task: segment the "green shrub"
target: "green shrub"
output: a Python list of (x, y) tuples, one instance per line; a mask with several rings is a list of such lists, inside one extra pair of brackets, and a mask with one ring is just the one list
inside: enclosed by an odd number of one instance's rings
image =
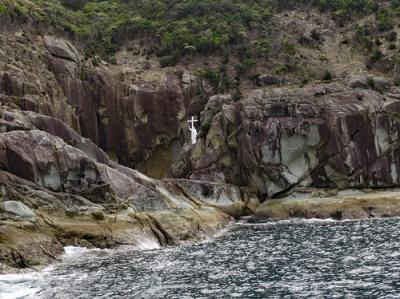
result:
[(258, 57), (268, 57), (272, 51), (271, 42), (269, 39), (265, 38), (258, 40), (255, 43), (255, 49)]
[(287, 64), (279, 64), (281, 65), (276, 66), (274, 70), (274, 73), (278, 75), (279, 75), (289, 72), (290, 69)]
[(105, 216), (102, 210), (95, 210), (91, 212), (91, 215), (95, 220), (100, 221), (105, 220)]
[(393, 18), (389, 10), (382, 10), (376, 15), (378, 28), (381, 31), (385, 31), (393, 29)]
[(372, 63), (372, 64), (377, 62), (381, 60), (384, 56), (381, 50), (377, 49), (375, 49), (372, 53), (369, 58), (369, 62)]
[(243, 61), (243, 65), (245, 65), (247, 67), (252, 67), (256, 66), (256, 60), (252, 58), (247, 58)]
[(161, 68), (164, 68), (170, 66), (175, 66), (177, 62), (177, 58), (174, 56), (167, 56), (163, 57), (159, 60)]
[(295, 45), (289, 42), (284, 42), (283, 50), (285, 54), (289, 55), (291, 56), (296, 54), (296, 50)]
[(373, 47), (373, 43), (374, 45), (373, 41), (372, 41), (368, 38), (363, 38), (362, 41), (362, 46), (365, 50), (366, 49), (370, 51)]
[(390, 33), (386, 35), (386, 39), (391, 42), (392, 42), (396, 41), (397, 37), (397, 33), (395, 31), (391, 31)]
[(214, 71), (210, 70), (206, 70), (201, 73), (201, 78), (207, 80), (214, 89), (217, 89), (219, 85), (220, 81), (220, 77), (218, 73)]
[(245, 74), (247, 70), (246, 66), (244, 66), (244, 65), (240, 63), (236, 63), (234, 66), (234, 68), (238, 77), (240, 77)]
[(2, 4), (0, 4), (0, 15), (3, 14), (7, 13), (9, 9), (8, 8), (8, 7)]
[(368, 78), (367, 81), (368, 86), (372, 89), (375, 89), (375, 82), (372, 78)]
[(325, 81), (329, 82), (333, 80), (333, 75), (330, 71), (326, 70), (323, 75), (322, 78), (323, 81)]
[(236, 102), (240, 101), (243, 97), (243, 96), (239, 88), (236, 88), (234, 93), (233, 96), (233, 101)]

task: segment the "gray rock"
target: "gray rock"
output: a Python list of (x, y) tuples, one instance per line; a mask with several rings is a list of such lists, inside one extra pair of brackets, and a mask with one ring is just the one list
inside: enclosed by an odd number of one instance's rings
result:
[(369, 77), (365, 75), (353, 75), (348, 78), (348, 85), (352, 88), (357, 88), (368, 89), (371, 87), (368, 85), (368, 81)]
[(35, 213), (28, 207), (24, 204), (20, 202), (16, 201), (4, 201), (1, 206), (4, 211), (9, 213), (14, 214), (22, 218), (26, 218), (32, 220), (34, 220), (36, 217)]
[(237, 186), (226, 184), (222, 184), (210, 182), (189, 180), (180, 179), (176, 181), (180, 188), (185, 191), (185, 194), (190, 194), (191, 197), (199, 202), (203, 203), (206, 205), (211, 205), (219, 208), (228, 214), (235, 217), (239, 217), (245, 213), (246, 209), (246, 203), (242, 199), (240, 190)]
[(74, 217), (79, 215), (80, 212), (78, 207), (72, 207), (70, 208), (66, 208), (65, 210), (65, 214), (70, 217)]
[(375, 77), (377, 76), (373, 77), (374, 85), (374, 89), (378, 90), (379, 91), (388, 91), (393, 85), (393, 83), (391, 81), (381, 77)]
[(387, 91), (394, 85), (391, 81), (381, 77), (366, 74), (364, 75), (355, 75), (349, 76), (348, 80), (348, 84), (351, 88), (372, 89), (382, 92)]
[(80, 57), (79, 53), (76, 48), (66, 41), (52, 36), (46, 36), (44, 40), (45, 41), (45, 45), (50, 54), (57, 57), (73, 61), (78, 64), (80, 63)]
[(271, 74), (263, 74), (258, 77), (257, 83), (259, 86), (263, 86), (279, 84), (280, 83), (280, 79), (276, 76)]
[[(257, 89), (248, 92), (240, 102), (222, 104), (219, 112), (209, 113), (205, 110), (201, 120), (210, 124), (206, 134), (190, 152), (190, 158), (181, 159), (187, 169), (191, 169), (188, 178), (224, 182), (247, 187), (263, 195), (274, 196), (296, 185), (308, 187), (355, 188), (394, 187), (400, 183), (399, 154), (397, 149), (400, 141), (397, 133), (400, 128), (400, 101), (397, 97), (398, 89), (385, 80), (371, 75), (351, 77), (350, 83), (356, 90), (340, 83), (322, 84), (298, 88), (289, 87), (268, 89)], [(206, 107), (218, 106), (210, 100)], [(384, 88), (390, 88), (390, 93), (385, 92)]]

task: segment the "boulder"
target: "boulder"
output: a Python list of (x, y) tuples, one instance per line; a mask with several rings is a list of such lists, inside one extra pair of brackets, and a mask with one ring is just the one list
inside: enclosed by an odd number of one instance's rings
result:
[(281, 80), (277, 76), (270, 74), (263, 74), (259, 76), (257, 80), (257, 84), (260, 86), (264, 86), (273, 85), (279, 84)]
[(54, 37), (55, 36), (45, 36), (44, 41), (46, 47), (50, 54), (56, 57), (66, 59), (66, 60), (70, 60), (78, 64), (80, 63), (80, 55), (76, 48), (70, 43), (67, 41), (63, 39)]
[(25, 218), (31, 220), (35, 220), (36, 216), (34, 212), (31, 209), (21, 202), (15, 201), (6, 201), (2, 203), (1, 202), (1, 207), (4, 212), (7, 212), (18, 216), (22, 218)]
[(384, 78), (366, 74), (363, 75), (353, 75), (349, 76), (348, 80), (348, 84), (351, 88), (372, 89), (382, 92), (387, 91), (393, 86), (393, 83), (389, 80)]

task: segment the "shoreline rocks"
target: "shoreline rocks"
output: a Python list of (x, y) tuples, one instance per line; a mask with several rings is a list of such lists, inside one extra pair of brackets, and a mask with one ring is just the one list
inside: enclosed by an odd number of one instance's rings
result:
[(153, 239), (162, 246), (177, 245), (184, 241), (195, 241), (214, 234), (219, 231), (235, 218), (248, 213), (247, 202), (240, 189), (232, 185), (200, 181), (180, 180), (171, 179), (160, 181), (148, 177), (135, 170), (123, 166), (111, 161), (102, 150), (57, 119), (30, 112), (24, 112), (1, 107), (0, 116), (3, 131), (0, 135), (0, 271), (8, 271), (37, 267), (57, 260), (66, 245), (106, 248), (114, 248), (120, 246), (135, 246), (142, 237)]
[(376, 191), (365, 193), (360, 192), (356, 194), (311, 198), (288, 198), (267, 200), (258, 207), (255, 212), (255, 216), (273, 219), (305, 218), (308, 219), (312, 218), (323, 219), (331, 218), (336, 220), (351, 219), (362, 219), (380, 217), (393, 217), (400, 216), (400, 190), (394, 190), (392, 191)]

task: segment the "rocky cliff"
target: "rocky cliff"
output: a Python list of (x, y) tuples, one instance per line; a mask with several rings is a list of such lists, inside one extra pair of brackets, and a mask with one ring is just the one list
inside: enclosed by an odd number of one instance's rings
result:
[(241, 192), (237, 186), (198, 181), (178, 180), (169, 180), (159, 181), (149, 178), (138, 172), (111, 161), (106, 154), (91, 141), (82, 137), (58, 119), (31, 112), (10, 109), (3, 107), (1, 111), (0, 162), (1, 207), (0, 229), (1, 241), (0, 245), (1, 267), (7, 271), (9, 267), (20, 268), (33, 267), (56, 259), (66, 245), (73, 245), (106, 248), (123, 245), (135, 246), (144, 240), (149, 240), (162, 245), (172, 245), (183, 241), (200, 239), (211, 235), (226, 225), (232, 217), (237, 217), (255, 210), (258, 203)]
[[(399, 215), (397, 196), (357, 194), (379, 188), (396, 188), (400, 185), (399, 168), (400, 90), (398, 86), (397, 21), (391, 10), (383, 15), (390, 5), (385, 2), (356, 13), (358, 7), (352, 2), (346, 7), (349, 21), (328, 12), (332, 7), (318, 7), (321, 3), (300, 9), (290, 1), (281, 1), (259, 16), (249, 6), (234, 7), (237, 20), (224, 29), (240, 21), (246, 23), (228, 34), (213, 27), (191, 41), (200, 46), (212, 40), (211, 48), (197, 48), (184, 41), (196, 32), (188, 30), (193, 20), (181, 17), (182, 32), (156, 35), (141, 16), (121, 13), (128, 8), (136, 14), (145, 13), (119, 1), (110, 11), (106, 0), (102, 4), (82, 1), (72, 8), (57, 0), (38, 2), (0, 0), (0, 263), (5, 269), (30, 267), (56, 260), (66, 244), (105, 248), (124, 245), (135, 246), (144, 239), (163, 245), (173, 245), (185, 240), (197, 240), (222, 228), (234, 217), (250, 214), (273, 218), (304, 217), (334, 218), (390, 216)], [(193, 115), (200, 119), (198, 143), (190, 145), (187, 119)], [(103, 28), (104, 32), (85, 27), (90, 20)], [(203, 7), (199, 17), (215, 13)], [(166, 25), (179, 15), (164, 16)], [(116, 11), (128, 18), (122, 20), (112, 14)], [(338, 3), (335, 12), (343, 10)], [(152, 26), (161, 26), (157, 19)]]
[(217, 96), (210, 98), (202, 114), (202, 123), (209, 124), (208, 132), (193, 149), (189, 149), (183, 164), (186, 169), (192, 168), (191, 178), (230, 182), (251, 187), (260, 194), (273, 197), (297, 187), (338, 188), (383, 188), (399, 186), (399, 155), (398, 151), (400, 90), (389, 81), (383, 78), (365, 75), (349, 76), (347, 83), (318, 84), (302, 88), (290, 88), (258, 89), (245, 94), (242, 101), (234, 102), (230, 96)]

